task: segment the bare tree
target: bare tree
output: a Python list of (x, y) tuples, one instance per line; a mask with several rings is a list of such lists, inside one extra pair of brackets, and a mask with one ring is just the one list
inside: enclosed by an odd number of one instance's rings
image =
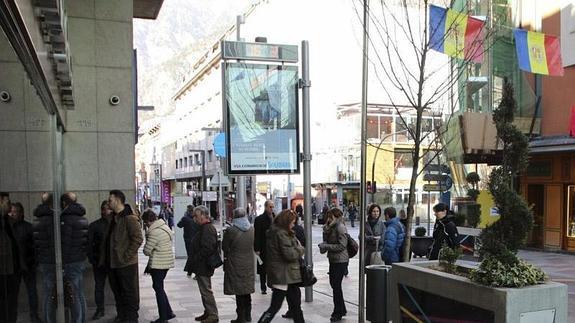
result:
[[(480, 34), (470, 41), (465, 39), (461, 32), (460, 24), (471, 12), (461, 12), (444, 27), (447, 32), (430, 29), (428, 12), (430, 3), (450, 7), (451, 2), (447, 1), (442, 2), (426, 0), (417, 1), (399, 0), (392, 1), (380, 0), (369, 8), (370, 28), (368, 39), (372, 50), (368, 53), (373, 72), (379, 85), (378, 91), (382, 91), (399, 117), (399, 124), (406, 130), (413, 145), (412, 154), (413, 161), (407, 207), (407, 233), (411, 232), (411, 221), (414, 215), (414, 207), (416, 200), (416, 188), (417, 180), (426, 166), (438, 157), (446, 143), (441, 141), (447, 131), (447, 126), (464, 92), (463, 87), (458, 87), (458, 82), (474, 64), (473, 59), (482, 55), (487, 49), (491, 33), (484, 23)], [(448, 59), (445, 55), (432, 50), (433, 45), (430, 35), (435, 35), (433, 41), (454, 41), (456, 50), (454, 56), (459, 58)], [(425, 123), (424, 116), (443, 115), (443, 126), (431, 130)], [(408, 233), (406, 240), (404, 259), (409, 259), (410, 241)], [(363, 5), (363, 0), (355, 0), (354, 5), (358, 17), (361, 22), (359, 10)], [(408, 115), (412, 121), (408, 124)]]

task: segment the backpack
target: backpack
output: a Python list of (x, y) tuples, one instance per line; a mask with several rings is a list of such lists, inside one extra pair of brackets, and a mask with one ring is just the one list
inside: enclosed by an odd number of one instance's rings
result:
[(358, 243), (347, 233), (346, 232), (347, 240), (347, 250), (349, 258), (352, 258), (358, 253), (359, 247)]

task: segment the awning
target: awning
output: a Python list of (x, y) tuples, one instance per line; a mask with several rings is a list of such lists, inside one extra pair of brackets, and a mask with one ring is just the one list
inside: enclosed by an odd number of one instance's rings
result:
[(553, 136), (537, 137), (529, 142), (530, 153), (535, 154), (547, 153), (564, 152), (575, 152), (575, 138), (570, 137), (565, 135), (566, 136)]

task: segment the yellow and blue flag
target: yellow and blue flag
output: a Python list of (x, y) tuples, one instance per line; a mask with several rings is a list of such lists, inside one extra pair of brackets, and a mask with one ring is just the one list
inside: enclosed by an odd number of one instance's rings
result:
[(514, 34), (519, 67), (521, 70), (537, 74), (556, 76), (563, 76), (564, 72), (562, 64), (560, 43), (557, 37), (536, 32), (529, 31), (522, 29), (514, 29)]
[(440, 7), (434, 5), (430, 5), (429, 12), (429, 46), (433, 49), (449, 56), (480, 63), (483, 61), (483, 31), (485, 23), (482, 21), (457, 11)]

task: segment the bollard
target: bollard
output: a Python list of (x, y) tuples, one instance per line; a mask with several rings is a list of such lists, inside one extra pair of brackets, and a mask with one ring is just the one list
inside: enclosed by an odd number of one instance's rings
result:
[(391, 266), (385, 265), (371, 265), (366, 267), (366, 274), (367, 278), (366, 287), (366, 319), (371, 322), (375, 322), (379, 323), (388, 322), (388, 299), (389, 271), (391, 270)]

